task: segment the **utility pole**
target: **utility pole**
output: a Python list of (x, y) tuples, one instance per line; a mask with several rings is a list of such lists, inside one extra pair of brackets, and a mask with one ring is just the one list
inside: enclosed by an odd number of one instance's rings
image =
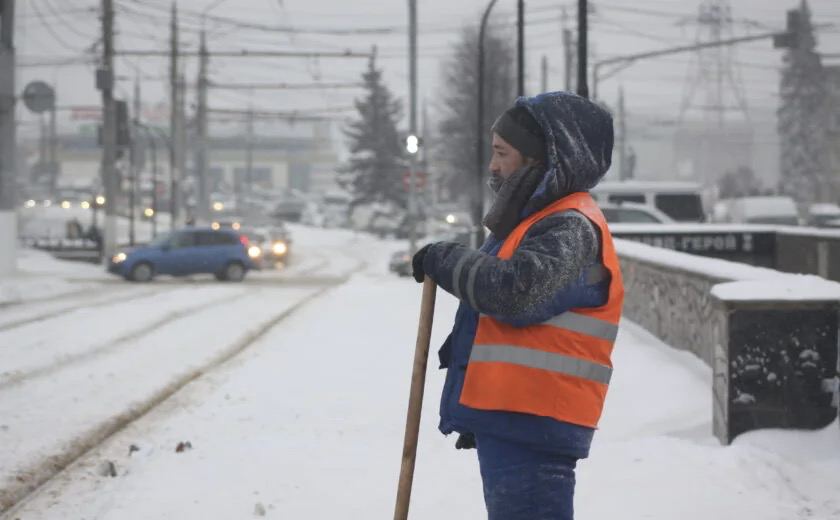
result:
[(484, 151), (484, 135), (486, 130), (484, 126), (484, 75), (485, 69), (484, 48), (486, 28), (490, 13), (498, 0), (489, 0), (481, 19), (478, 38), (477, 89), (476, 147), (476, 157), (475, 190), (472, 211), (473, 226), (474, 226), (471, 242), (473, 248), (478, 249), (484, 241), (484, 228), (482, 224), (485, 188), (485, 183), (484, 179), (486, 170)]
[(15, 0), (0, 0), (0, 277), (11, 275), (16, 269), (17, 222), (15, 208), (16, 161), (15, 92), (15, 55), (13, 34), (14, 30), (14, 20)]
[(158, 206), (157, 202), (158, 184), (158, 170), (157, 147), (154, 137), (147, 131), (148, 140), (151, 150), (152, 174), (152, 179), (151, 208), (152, 212), (151, 219), (151, 237), (154, 238), (157, 236), (157, 230)]
[[(38, 146), (38, 163), (42, 169), (42, 171), (50, 176), (47, 152), (49, 138), (47, 125), (44, 119), (44, 114), (38, 114), (39, 133)], [(50, 192), (50, 196), (54, 195), (52, 189)]]
[(170, 144), (170, 230), (175, 229), (178, 215), (178, 203), (179, 181), (180, 176), (177, 143), (179, 130), (178, 125), (179, 120), (178, 113), (179, 104), (178, 99), (178, 37), (177, 8), (174, 1), (171, 8), (170, 43), (170, 65), (169, 69), (170, 91), (170, 130), (169, 134)]
[(180, 227), (187, 217), (187, 210), (185, 202), (183, 182), (186, 176), (187, 140), (186, 107), (186, 78), (182, 71), (178, 76), (177, 89), (178, 108), (177, 112), (178, 120), (177, 125), (178, 131), (176, 145), (178, 151), (177, 156), (177, 168), (179, 176), (179, 188), (177, 192), (178, 203), (180, 218), (177, 223)]
[(105, 211), (102, 250), (103, 258), (106, 262), (116, 252), (117, 242), (117, 219), (118, 187), (116, 183), (117, 179), (115, 166), (117, 142), (117, 123), (115, 102), (113, 97), (114, 73), (113, 56), (114, 58), (113, 25), (114, 17), (113, 0), (102, 0), (103, 57), (101, 67), (98, 72), (98, 85), (102, 92), (103, 114), (102, 144), (103, 148), (101, 169), (105, 191)]
[(587, 74), (588, 44), (588, 4), (587, 0), (578, 0), (578, 71), (577, 94), (585, 98), (589, 97)]
[(618, 111), (618, 127), (619, 176), (619, 180), (623, 181), (628, 178), (628, 171), (626, 159), (626, 128), (624, 96), (623, 85), (619, 88)]
[(572, 92), (572, 77), (574, 68), (575, 54), (573, 39), (572, 30), (567, 27), (568, 18), (566, 9), (563, 8), (561, 17), (562, 33), (564, 52), (564, 90), (568, 92)]
[(196, 123), (197, 129), (197, 137), (195, 163), (195, 170), (198, 183), (197, 212), (198, 219), (205, 223), (209, 218), (209, 191), (207, 170), (208, 166), (207, 155), (208, 124), (207, 115), (207, 98), (208, 80), (207, 76), (208, 56), (205, 31), (201, 31), (199, 72), (197, 84), (198, 93)]
[(129, 244), (134, 247), (136, 238), (136, 228), (135, 224), (137, 200), (137, 186), (139, 182), (140, 170), (140, 160), (138, 147), (139, 143), (138, 134), (140, 119), (141, 105), (140, 82), (139, 77), (136, 77), (134, 86), (133, 127), (133, 138), (129, 146), (130, 160), (130, 172), (131, 170), (129, 189)]
[(246, 124), (246, 133), (247, 137), (246, 146), (246, 158), (245, 177), (244, 182), (240, 182), (239, 199), (237, 202), (237, 210), (240, 214), (244, 213), (245, 196), (250, 200), (251, 185), (253, 177), (253, 164), (254, 142), (255, 137), (254, 124), (255, 119), (253, 107), (250, 104)]
[(548, 92), (548, 60), (547, 56), (543, 55), (541, 62), (541, 92)]
[(525, 81), (525, 71), (524, 30), (524, 0), (518, 0), (517, 5), (517, 71), (518, 69), (517, 76), (518, 80), (517, 87), (518, 96), (525, 96), (525, 89), (524, 85)]
[(49, 133), (48, 154), (51, 184), (51, 192), (54, 193), (56, 188), (58, 173), (59, 175), (57, 157), (57, 109), (56, 107), (57, 101), (55, 101), (49, 112)]
[[(417, 0), (408, 0), (409, 26), (409, 87), (410, 91), (409, 102), (409, 136), (414, 136), (418, 143), (417, 132)], [(409, 234), (409, 254), (413, 255), (417, 249), (416, 238), (417, 216), (418, 218), (417, 189), (415, 183), (416, 158), (418, 150), (414, 147), (409, 147), (409, 203), (408, 212)]]

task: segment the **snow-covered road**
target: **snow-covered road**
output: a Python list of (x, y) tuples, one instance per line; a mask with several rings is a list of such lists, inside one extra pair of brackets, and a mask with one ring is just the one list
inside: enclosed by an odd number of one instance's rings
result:
[[(20, 498), (71, 461), (199, 375), (248, 346), (302, 304), (345, 279), (364, 265), (358, 254), (346, 254), (357, 238), (347, 233), (331, 245), (302, 243), (295, 251), (297, 256), (285, 270), (254, 273), (243, 284), (221, 284), (208, 277), (157, 280), (154, 284), (134, 285), (103, 273), (100, 267), (80, 265), (59, 266), (37, 253), (24, 254), (30, 278), (45, 288), (42, 294), (19, 294), (20, 303), (4, 305), (0, 323), (0, 511)], [(78, 283), (78, 291), (66, 287)], [(59, 295), (48, 297), (52, 289)]]
[[(12, 510), (2, 519), (222, 519), (261, 516), (287, 519), (388, 518), (393, 511), (420, 294), (419, 285), (386, 273), (387, 255), (399, 245), (338, 232), (296, 230), (297, 269), (243, 286), (164, 283), (119, 305), (80, 309), (69, 315), (0, 330), (1, 373), (14, 360), (14, 373), (41, 372), (38, 378), (4, 385), (0, 376), (0, 474), (13, 483), (21, 471), (110, 417), (165, 384), (195, 370), (190, 383), (88, 452)], [(635, 518), (700, 520), (757, 518), (775, 520), (840, 518), (840, 432), (837, 424), (818, 432), (764, 431), (742, 435), (729, 447), (721, 447), (711, 434), (711, 372), (694, 356), (668, 348), (631, 323), (623, 323), (615, 355), (616, 373), (591, 458), (578, 465), (577, 519)], [(481, 518), (484, 514), (475, 451), (460, 451), (436, 431), (438, 398), (444, 375), (435, 368), (433, 345), (411, 507), (411, 518)], [(457, 302), (439, 291), (433, 342), (437, 346), (448, 332)], [(198, 376), (198, 368), (262, 326), (267, 331), (237, 355)], [(109, 332), (85, 333), (71, 314), (107, 312)], [(356, 268), (362, 258), (368, 265), (341, 285), (322, 284)], [(310, 300), (270, 328), (264, 325), (306, 297)], [(61, 319), (66, 334), (46, 325)], [(6, 338), (17, 338), (25, 348), (7, 344)], [(184, 312), (180, 318), (165, 322), (171, 312)], [(190, 448), (177, 452), (177, 444), (188, 442)], [(129, 292), (149, 289), (130, 285)]]

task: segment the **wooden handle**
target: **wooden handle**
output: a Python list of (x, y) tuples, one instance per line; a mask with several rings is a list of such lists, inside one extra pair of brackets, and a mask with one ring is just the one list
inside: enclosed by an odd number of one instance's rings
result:
[(425, 378), (433, 321), (436, 292), (436, 284), (428, 276), (424, 279), (421, 307), (415, 351), (403, 449), (401, 466), (395, 510), (394, 520), (407, 520), (408, 512), (414, 472), (424, 389)]

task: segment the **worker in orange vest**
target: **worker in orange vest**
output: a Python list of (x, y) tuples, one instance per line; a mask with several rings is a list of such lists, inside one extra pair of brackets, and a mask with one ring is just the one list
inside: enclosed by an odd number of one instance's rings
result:
[(617, 333), (623, 298), (623, 287), (619, 265), (607, 222), (589, 193), (610, 167), (613, 144), (613, 119), (604, 109), (584, 98), (561, 91), (520, 99), (493, 124), (489, 183), (496, 197), (483, 223), (492, 233), (478, 251), (454, 242), (432, 243), (418, 251), (412, 261), (414, 278), (421, 283), (425, 275), (461, 300), (452, 331), (439, 352), (441, 367), (448, 370), (442, 394), (440, 430), (445, 434), (459, 432), (457, 448), (476, 447), (489, 520), (572, 520), (576, 461), (586, 457), (602, 411), (612, 371), (611, 353)]

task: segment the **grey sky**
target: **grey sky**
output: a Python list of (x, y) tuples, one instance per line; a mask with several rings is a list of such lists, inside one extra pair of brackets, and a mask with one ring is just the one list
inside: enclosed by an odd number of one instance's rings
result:
[[(287, 35), (254, 30), (224, 28), (223, 24), (207, 24), (213, 31), (210, 50), (234, 50), (244, 48), (366, 50), (377, 44), (388, 84), (401, 97), (407, 92), (407, 37), (405, 33), (407, 1), (343, 0), (227, 0), (213, 9), (212, 15), (257, 23), (338, 29), (381, 27), (400, 27), (394, 34), (370, 36)], [(697, 13), (698, 0), (612, 0), (594, 3), (591, 34), (591, 60), (693, 42), (697, 26), (678, 22)], [(99, 35), (97, 0), (18, 0), (18, 51), (23, 65), (48, 59), (79, 56)], [(616, 98), (618, 85), (623, 85), (631, 113), (672, 120), (679, 109), (692, 56), (687, 54), (636, 64), (602, 84), (601, 97), (611, 103)], [(485, 0), (419, 0), (420, 96), (433, 106), (436, 95), (444, 86), (439, 83), (439, 69), (462, 25), (476, 24)], [(366, 64), (364, 60), (242, 59), (214, 59), (211, 65), (213, 79), (220, 81), (275, 81), (296, 82), (356, 80)], [(548, 56), (550, 64), (549, 87), (554, 90), (562, 86), (561, 6), (568, 8), (569, 24), (574, 25), (575, 3), (570, 1), (527, 0), (528, 94), (539, 90), (541, 56)], [(758, 123), (776, 108), (781, 51), (774, 50), (768, 40), (737, 47), (737, 59), (748, 100)], [(169, 0), (117, 0), (118, 48), (166, 48), (168, 36), (166, 17)], [(257, 107), (278, 110), (298, 108), (348, 107), (358, 91), (336, 90), (323, 92), (242, 92), (212, 92), (210, 103), (219, 107), (245, 107), (250, 103)], [(98, 104), (99, 98), (93, 87), (93, 64), (62, 67), (22, 67), (19, 86), (36, 77), (58, 83), (61, 105)], [(783, 28), (786, 10), (799, 2), (775, 0), (732, 0), (734, 18), (756, 21), (751, 27), (739, 23), (734, 29), (738, 34)], [(154, 58), (118, 59), (118, 73), (133, 76), (135, 66), (144, 73), (144, 102), (165, 101), (165, 60)], [(811, 0), (815, 22), (837, 24), (820, 32), (820, 50), (840, 54), (840, 3), (836, 0)], [(198, 27), (196, 15), (216, 0), (179, 0), (179, 6), (190, 29)], [(498, 3), (495, 22), (508, 25), (513, 36), (515, 0)], [(195, 46), (199, 37), (194, 30), (183, 34), (184, 43)], [(187, 65), (187, 80), (194, 82), (196, 63), (192, 58)], [(130, 97), (131, 82), (122, 82), (121, 93)], [(33, 118), (21, 112), (24, 122)]]

